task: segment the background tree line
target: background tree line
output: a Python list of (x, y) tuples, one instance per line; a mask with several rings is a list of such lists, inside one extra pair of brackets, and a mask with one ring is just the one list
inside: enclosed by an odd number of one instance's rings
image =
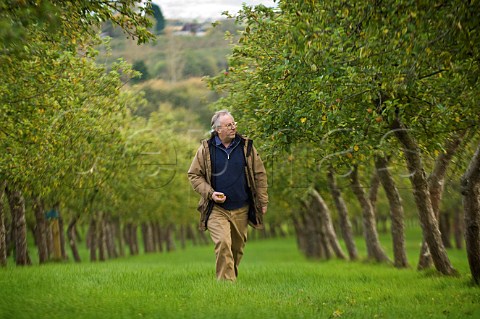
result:
[(129, 81), (140, 74), (122, 59), (108, 60), (109, 44), (100, 37), (101, 28), (106, 20), (123, 30), (125, 36), (141, 44), (152, 40), (150, 13), (150, 2), (125, 0), (112, 3), (108, 1), (65, 3), (61, 1), (23, 2), (2, 2), (0, 21), (2, 25), (0, 59), (2, 64), (0, 110), (0, 237), (0, 264), (6, 265), (7, 255), (12, 255), (17, 265), (30, 264), (32, 259), (28, 249), (29, 239), (34, 239), (40, 264), (53, 259), (63, 260), (67, 255), (65, 246), (70, 245), (75, 260), (80, 261), (76, 242), (79, 236), (86, 236), (91, 261), (122, 255), (128, 246), (130, 253), (138, 253), (137, 231), (143, 231), (145, 250), (173, 249), (173, 229), (185, 235), (192, 231), (185, 226), (193, 224), (183, 206), (185, 193), (175, 189), (187, 190), (187, 181), (175, 175), (187, 170), (189, 160), (200, 130), (194, 113), (177, 104), (158, 103), (154, 110), (148, 111), (148, 119), (134, 115), (149, 103), (141, 90), (132, 88)]

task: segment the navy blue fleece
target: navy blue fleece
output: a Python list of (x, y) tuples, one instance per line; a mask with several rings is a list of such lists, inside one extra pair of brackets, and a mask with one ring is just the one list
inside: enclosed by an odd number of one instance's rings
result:
[(225, 194), (228, 199), (222, 204), (219, 205), (228, 210), (238, 209), (248, 204), (248, 200), (247, 183), (245, 173), (245, 160), (243, 152), (243, 147), (240, 142), (242, 140), (237, 136), (227, 148), (222, 144), (218, 136), (215, 136), (215, 158), (213, 159), (215, 162), (215, 170), (212, 177), (215, 179), (215, 191), (221, 192)]

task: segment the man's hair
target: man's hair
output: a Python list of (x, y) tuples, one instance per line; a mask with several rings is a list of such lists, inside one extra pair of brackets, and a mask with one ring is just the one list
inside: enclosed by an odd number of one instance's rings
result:
[(221, 110), (214, 113), (211, 120), (211, 126), (212, 130), (214, 130), (218, 127), (220, 126), (219, 119), (222, 115), (223, 116), (227, 115), (233, 117), (229, 111), (224, 109), (225, 110)]

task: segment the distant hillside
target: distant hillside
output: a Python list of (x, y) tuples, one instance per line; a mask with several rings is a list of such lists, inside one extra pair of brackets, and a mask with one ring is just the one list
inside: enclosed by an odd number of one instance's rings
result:
[(109, 60), (114, 60), (121, 57), (136, 66), (140, 66), (139, 70), (145, 74), (142, 80), (155, 79), (160, 79), (172, 82), (180, 81), (192, 77), (213, 76), (227, 67), (226, 55), (231, 53), (231, 43), (225, 39), (225, 32), (228, 31), (234, 35), (238, 34), (239, 27), (231, 20), (222, 20), (219, 26), (213, 28), (211, 23), (184, 22), (175, 20), (167, 20), (167, 26), (163, 34), (158, 35), (155, 43), (138, 46), (135, 41), (126, 39), (124, 34), (108, 25), (103, 28), (103, 35), (112, 37), (111, 43), (112, 55)]

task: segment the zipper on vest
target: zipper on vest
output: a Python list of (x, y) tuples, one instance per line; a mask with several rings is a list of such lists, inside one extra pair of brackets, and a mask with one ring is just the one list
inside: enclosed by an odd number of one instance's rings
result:
[(232, 153), (234, 149), (238, 147), (240, 144), (239, 142), (238, 144), (234, 146), (232, 150), (230, 152), (229, 154), (229, 152), (225, 149), (221, 148), (217, 146), (216, 147), (223, 151), (227, 154), (227, 160), (231, 159), (230, 158), (230, 154), (231, 153)]

